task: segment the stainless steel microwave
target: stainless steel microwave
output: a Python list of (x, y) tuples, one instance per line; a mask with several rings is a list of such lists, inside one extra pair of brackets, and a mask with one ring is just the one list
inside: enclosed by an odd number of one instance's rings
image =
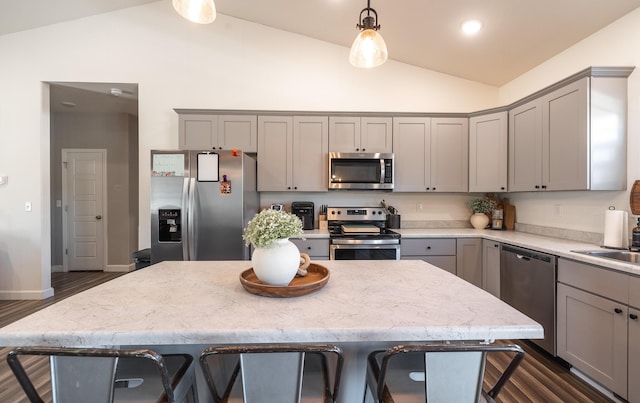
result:
[(369, 189), (392, 190), (394, 186), (394, 157), (392, 153), (329, 153), (329, 189)]

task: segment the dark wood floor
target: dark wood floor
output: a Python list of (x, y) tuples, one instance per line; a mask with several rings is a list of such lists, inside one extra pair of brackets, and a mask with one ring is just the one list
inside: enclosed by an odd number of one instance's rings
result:
[[(572, 374), (563, 366), (545, 353), (538, 350), (524, 341), (510, 341), (519, 344), (526, 350), (526, 357), (502, 392), (499, 401), (507, 402), (611, 402), (605, 396)], [(0, 328), (29, 314), (69, 296), (122, 275), (122, 273), (76, 272), (72, 273), (52, 273), (52, 286), (55, 290), (55, 296), (42, 301), (0, 301)], [(7, 366), (5, 358), (10, 348), (0, 348), (0, 403), (17, 403), (28, 402)], [(31, 375), (44, 390), (50, 391), (50, 386), (47, 361), (40, 358), (34, 358), (24, 364), (28, 371), (33, 371)], [(497, 356), (488, 361), (485, 383), (494, 381), (498, 373), (506, 364), (506, 357)]]

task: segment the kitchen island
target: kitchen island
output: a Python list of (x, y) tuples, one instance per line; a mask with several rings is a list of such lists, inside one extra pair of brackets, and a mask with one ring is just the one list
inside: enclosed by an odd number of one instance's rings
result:
[[(197, 355), (206, 346), (220, 344), (267, 343), (335, 343), (345, 351), (345, 369), (341, 391), (342, 402), (362, 401), (367, 351), (404, 342), (446, 341), (491, 341), (499, 339), (542, 338), (543, 330), (540, 325), (486, 292), (426, 262), (403, 261), (316, 261), (330, 270), (330, 279), (326, 286), (314, 293), (294, 298), (269, 298), (248, 293), (241, 285), (238, 275), (251, 265), (246, 261), (163, 262), (128, 274), (68, 298), (0, 329), (0, 346), (28, 345), (93, 347), (108, 346), (146, 346), (159, 351), (184, 351)], [(198, 375), (200, 392), (207, 389)]]

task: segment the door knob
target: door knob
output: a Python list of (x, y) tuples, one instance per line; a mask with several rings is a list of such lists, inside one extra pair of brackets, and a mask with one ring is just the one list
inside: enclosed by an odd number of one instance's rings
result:
[(102, 218), (102, 216), (101, 215), (97, 215), (95, 218), (98, 220), (101, 220)]

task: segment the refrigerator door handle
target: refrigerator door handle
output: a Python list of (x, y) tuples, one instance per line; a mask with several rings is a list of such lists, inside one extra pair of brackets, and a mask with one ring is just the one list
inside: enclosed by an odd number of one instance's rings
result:
[(183, 214), (182, 221), (183, 228), (182, 229), (183, 238), (182, 239), (182, 260), (189, 260), (189, 249), (190, 238), (189, 234), (190, 228), (190, 223), (188, 222), (189, 212), (189, 178), (184, 178), (183, 182), (182, 201), (182, 206), (181, 206)]
[(190, 178), (188, 202), (189, 203), (188, 208), (187, 216), (188, 226), (188, 260), (196, 260), (196, 253), (195, 249), (196, 241), (196, 227), (195, 223), (196, 207), (196, 178)]

